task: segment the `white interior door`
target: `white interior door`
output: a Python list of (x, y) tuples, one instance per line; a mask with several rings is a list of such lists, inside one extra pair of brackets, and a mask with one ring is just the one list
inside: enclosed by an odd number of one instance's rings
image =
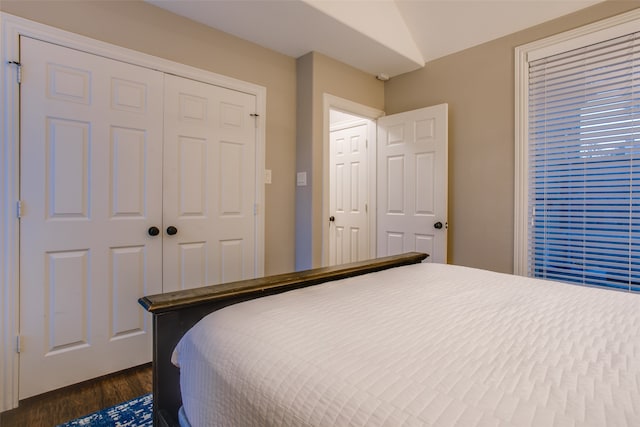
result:
[[(254, 114), (256, 106), (255, 96), (167, 74), (165, 90), (164, 212), (164, 237), (163, 274), (164, 292), (256, 277), (256, 224), (254, 208), (256, 197), (256, 130)], [(168, 227), (175, 227), (176, 234), (169, 235)]]
[(377, 256), (393, 255), (409, 251), (417, 251), (429, 254), (427, 262), (447, 263), (447, 149), (448, 141), (447, 104), (439, 105), (382, 117), (378, 121), (378, 167)]
[(21, 87), (21, 167), (20, 188), (23, 207), (20, 223), (20, 330), (22, 349), (20, 356), (19, 399), (149, 361), (151, 356), (150, 318), (136, 302), (141, 295), (161, 292), (161, 236), (153, 237), (147, 234), (148, 227), (161, 225), (162, 183), (162, 73), (47, 43), (21, 37), (21, 61), (23, 65), (23, 81)]
[(368, 197), (367, 124), (363, 123), (344, 127), (330, 132), (330, 198), (329, 265), (335, 265), (369, 259)]

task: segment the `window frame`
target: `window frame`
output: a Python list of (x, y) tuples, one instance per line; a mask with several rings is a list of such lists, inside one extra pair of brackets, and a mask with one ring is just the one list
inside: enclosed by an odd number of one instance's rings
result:
[(528, 121), (529, 109), (528, 93), (529, 89), (529, 62), (552, 55), (628, 34), (640, 30), (640, 8), (626, 13), (520, 46), (515, 48), (515, 140), (514, 211), (514, 262), (513, 271), (515, 275), (527, 276), (528, 270), (528, 182), (529, 166), (528, 150), (529, 142), (529, 125)]

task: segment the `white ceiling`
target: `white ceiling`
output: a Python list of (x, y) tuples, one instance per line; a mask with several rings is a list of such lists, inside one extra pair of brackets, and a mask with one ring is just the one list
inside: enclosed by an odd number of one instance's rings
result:
[(393, 76), (421, 68), (426, 62), (500, 37), (587, 7), (604, 0), (199, 0), (145, 0), (159, 7), (295, 58), (312, 51), (319, 52), (374, 75), (382, 73)]

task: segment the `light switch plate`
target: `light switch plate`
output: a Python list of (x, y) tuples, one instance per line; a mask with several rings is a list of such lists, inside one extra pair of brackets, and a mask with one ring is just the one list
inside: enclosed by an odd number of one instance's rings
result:
[(305, 172), (298, 172), (297, 175), (297, 181), (296, 179), (297, 186), (306, 186), (307, 184), (307, 173)]

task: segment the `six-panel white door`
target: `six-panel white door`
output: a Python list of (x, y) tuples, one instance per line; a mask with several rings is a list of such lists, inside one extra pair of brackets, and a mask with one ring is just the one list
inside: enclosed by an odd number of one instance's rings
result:
[(367, 138), (367, 123), (343, 127), (330, 133), (330, 198), (329, 265), (336, 265), (369, 259), (368, 197)]
[[(256, 107), (255, 96), (167, 74), (165, 89), (164, 208), (164, 233), (163, 276), (164, 292), (251, 278), (256, 276), (255, 227), (254, 207), (256, 190), (256, 152), (255, 119), (252, 115)], [(169, 227), (175, 227), (175, 234), (168, 234)]]
[(439, 105), (383, 117), (378, 120), (378, 167), (377, 256), (393, 255), (410, 251), (417, 251), (429, 254), (427, 262), (447, 263), (447, 147), (448, 143), (447, 104)]
[(21, 37), (21, 60), (24, 66), (21, 94), (21, 197), (23, 204), (20, 228), (20, 330), (23, 351), (20, 355), (19, 399), (149, 361), (151, 353), (150, 318), (136, 302), (141, 295), (162, 292), (161, 257), (161, 236), (152, 237), (147, 234), (148, 227), (160, 226), (162, 218), (162, 97), (163, 75), (158, 72), (35, 40)]

